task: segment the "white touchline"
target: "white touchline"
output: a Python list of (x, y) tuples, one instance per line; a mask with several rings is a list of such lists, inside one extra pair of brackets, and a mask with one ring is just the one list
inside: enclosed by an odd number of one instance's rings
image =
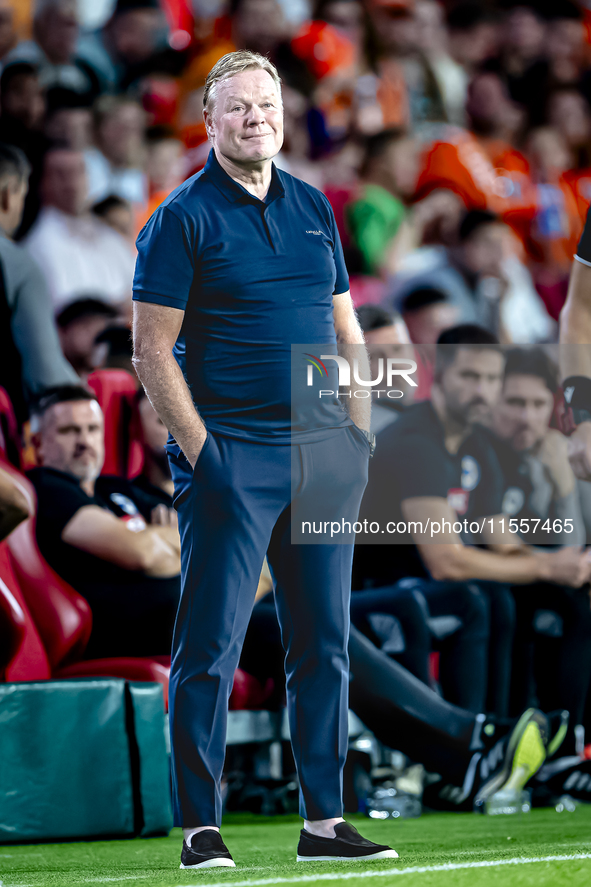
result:
[(544, 856), (543, 857), (521, 858), (460, 863), (449, 863), (431, 866), (419, 866), (400, 869), (366, 870), (358, 872), (330, 873), (284, 878), (278, 877), (270, 879), (249, 880), (241, 881), (203, 882), (198, 887), (225, 887), (229, 885), (233, 887), (266, 887), (266, 885), (307, 883), (319, 881), (331, 881), (350, 880), (356, 878), (372, 878), (397, 876), (402, 875), (475, 868), (494, 867), (508, 865), (519, 865), (546, 862), (591, 859), (591, 853)]

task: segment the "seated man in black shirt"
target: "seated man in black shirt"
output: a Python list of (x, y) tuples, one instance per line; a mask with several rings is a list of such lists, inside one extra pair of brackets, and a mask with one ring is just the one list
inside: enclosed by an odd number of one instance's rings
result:
[[(524, 541), (539, 545), (583, 544), (585, 536), (575, 476), (568, 459), (567, 439), (557, 430), (549, 427), (558, 387), (558, 369), (543, 348), (513, 349), (508, 353), (501, 397), (492, 414), (490, 440), (499, 460), (505, 478), (502, 512), (515, 522)], [(575, 728), (581, 724), (591, 676), (591, 611), (587, 591), (542, 582), (529, 587), (516, 589), (517, 625), (513, 659), (512, 696), (514, 713), (535, 697), (546, 711), (562, 707), (570, 712), (570, 730), (564, 744), (564, 754), (575, 754)]]
[(180, 545), (175, 511), (162, 507), (161, 500), (142, 491), (125, 479), (99, 476), (104, 456), (102, 412), (94, 396), (82, 387), (68, 386), (49, 391), (37, 405), (32, 420), (33, 440), (40, 466), (29, 473), (38, 497), (36, 531), (38, 544), (43, 555), (56, 572), (88, 600), (93, 614), (93, 628), (86, 657), (169, 655), (173, 627), (180, 591)]
[[(396, 534), (396, 541), (416, 545), (402, 548), (398, 546), (359, 548), (364, 570), (373, 570), (380, 585), (404, 576), (417, 576), (447, 582), (467, 582), (474, 579), (489, 598), (492, 621), (490, 641), (489, 676), (495, 693), (489, 692), (488, 710), (506, 714), (510, 672), (511, 634), (504, 621), (514, 614), (509, 585), (543, 581), (578, 587), (589, 580), (591, 566), (584, 555), (575, 551), (540, 552), (529, 549), (495, 517), (501, 514), (504, 482), (498, 461), (484, 430), (476, 427), (500, 394), (504, 361), (501, 353), (484, 331), (468, 326), (446, 331), (439, 340), (448, 347), (438, 349), (432, 400), (409, 408), (399, 420), (381, 433), (379, 446), (370, 465), (369, 476), (361, 517), (379, 523), (382, 528), (392, 521), (403, 530), (402, 522), (411, 522), (410, 532)], [(357, 542), (392, 542), (391, 534), (358, 534)], [(422, 587), (431, 608), (439, 583), (426, 583)], [(475, 518), (487, 519), (476, 537), (468, 529)], [(475, 547), (474, 542), (485, 543), (488, 549)]]

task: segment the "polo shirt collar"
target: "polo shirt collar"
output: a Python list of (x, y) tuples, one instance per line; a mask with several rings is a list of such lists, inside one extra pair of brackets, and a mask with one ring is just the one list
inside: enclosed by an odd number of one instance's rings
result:
[(209, 154), (204, 170), (207, 176), (227, 200), (232, 203), (239, 201), (269, 204), (276, 199), (285, 195), (285, 190), (281, 178), (280, 172), (273, 163), (271, 181), (266, 198), (263, 202), (248, 191), (231, 177), (221, 166), (212, 147)]

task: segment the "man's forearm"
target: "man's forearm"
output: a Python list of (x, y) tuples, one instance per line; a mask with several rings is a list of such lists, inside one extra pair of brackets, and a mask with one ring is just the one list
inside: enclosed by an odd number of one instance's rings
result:
[(497, 553), (458, 544), (459, 545), (436, 546), (424, 545), (420, 546), (420, 553), (434, 579), (446, 581), (491, 580), (518, 585), (527, 584), (547, 578), (543, 554), (518, 551), (507, 557)]
[(580, 375), (591, 377), (591, 267), (574, 260), (572, 268), (567, 299), (560, 315), (560, 367), (563, 378)]
[(194, 405), (189, 388), (178, 364), (171, 352), (159, 351), (144, 344), (136, 349), (133, 361), (137, 374), (145, 389), (149, 399), (160, 418), (179, 445), (193, 467), (205, 440), (207, 432), (205, 426)]

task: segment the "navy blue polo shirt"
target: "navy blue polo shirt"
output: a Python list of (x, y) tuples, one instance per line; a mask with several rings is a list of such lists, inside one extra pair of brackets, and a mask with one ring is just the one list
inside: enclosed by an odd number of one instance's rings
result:
[[(301, 422), (292, 411), (292, 344), (306, 345), (316, 356), (329, 345), (336, 352), (332, 297), (350, 288), (339, 236), (330, 203), (320, 191), (273, 166), (269, 191), (264, 202), (252, 195), (221, 168), (212, 149), (205, 168), (178, 187), (155, 212), (139, 234), (133, 298), (186, 311), (174, 352), (192, 393), (193, 399), (208, 429), (229, 436), (272, 443), (289, 443), (293, 435), (304, 434), (314, 426), (328, 428), (352, 423), (337, 397), (318, 401), (318, 390), (307, 389), (316, 412)], [(330, 376), (322, 381), (323, 388), (338, 390), (335, 361), (326, 361)], [(301, 355), (296, 360), (298, 378), (306, 379), (307, 363)]]

